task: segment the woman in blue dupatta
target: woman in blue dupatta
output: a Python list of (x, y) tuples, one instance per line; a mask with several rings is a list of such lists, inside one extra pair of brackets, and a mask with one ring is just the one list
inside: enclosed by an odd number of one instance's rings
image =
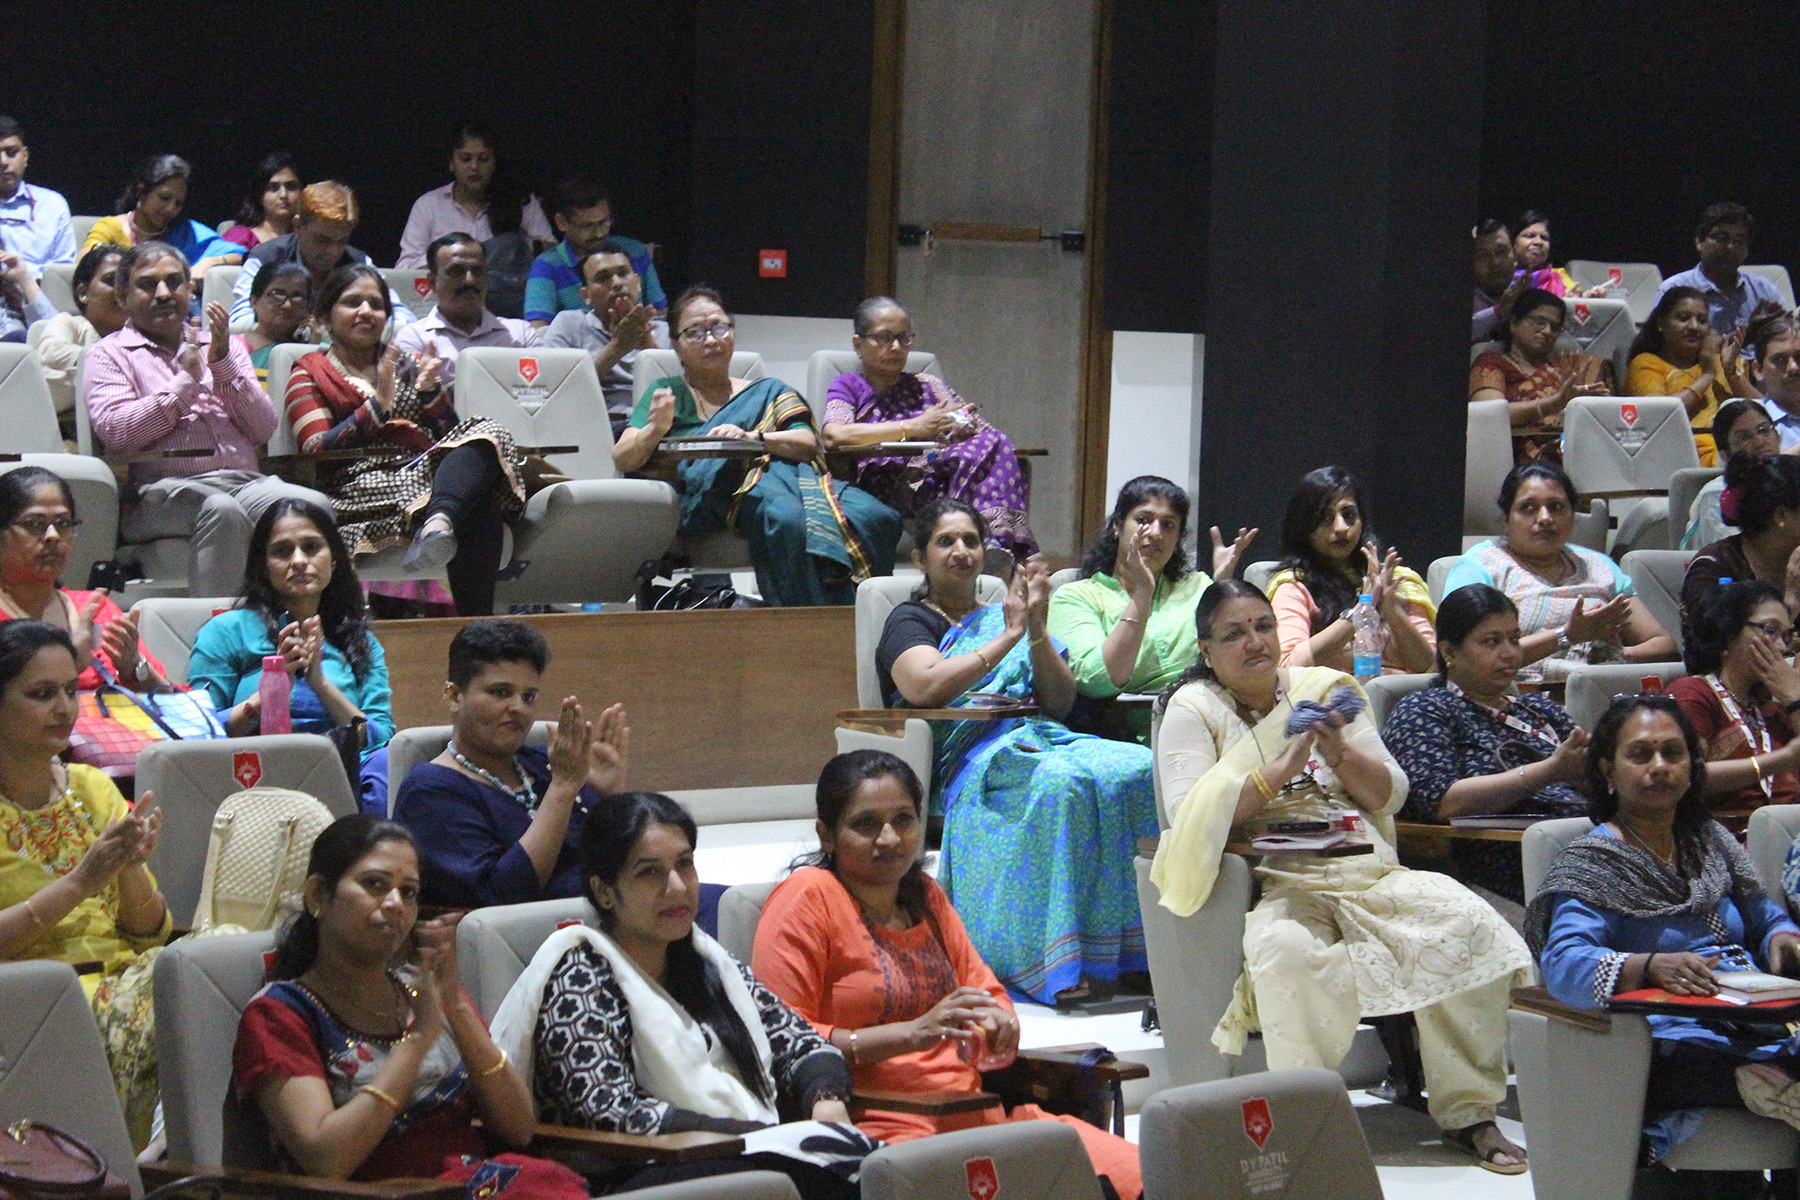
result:
[(1044, 716), (935, 723), (934, 802), (945, 816), (939, 881), (955, 905), (977, 949), (1008, 987), (1041, 1002), (1072, 1001), (1115, 986), (1121, 973), (1146, 971), (1147, 961), (1132, 859), (1157, 832), (1150, 750), (1072, 731), (1060, 723), (1074, 703), (1077, 687), (1061, 646), (1046, 633), (1049, 570), (1039, 555), (1024, 560), (1003, 603), (979, 605), (975, 596), (988, 532), (980, 512), (965, 501), (944, 497), (927, 506), (917, 522), (915, 558), (927, 579), (918, 596), (891, 613), (875, 655), (879, 682), (888, 703), (922, 708), (977, 707), (991, 693), (1038, 704)]
[(762, 595), (766, 603), (783, 606), (853, 604), (856, 585), (870, 576), (891, 574), (901, 521), (899, 514), (863, 490), (831, 479), (809, 408), (792, 388), (776, 379), (748, 381), (729, 376), (735, 342), (734, 325), (717, 292), (698, 285), (683, 292), (670, 307), (668, 319), (683, 375), (656, 381), (639, 400), (612, 454), (622, 473), (641, 469), (665, 436), (763, 440), (770, 454), (756, 459), (685, 459), (677, 471), (684, 533), (701, 533), (730, 528), (746, 537)]

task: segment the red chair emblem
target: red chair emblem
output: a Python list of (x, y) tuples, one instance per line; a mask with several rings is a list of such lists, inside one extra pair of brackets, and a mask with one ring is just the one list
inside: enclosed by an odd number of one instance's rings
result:
[(539, 367), (536, 359), (531, 357), (524, 357), (519, 360), (519, 374), (527, 384), (534, 383), (539, 373)]
[(421, 276), (414, 279), (413, 286), (416, 293), (421, 299), (428, 297), (432, 291), (432, 284), (429, 277)]
[(1579, 323), (1584, 325), (1588, 323), (1592, 312), (1587, 304), (1577, 304), (1574, 308), (1575, 315)]
[(1627, 426), (1635, 426), (1638, 420), (1639, 414), (1638, 407), (1634, 404), (1626, 403), (1621, 405), (1620, 414), (1621, 418)]
[(994, 1160), (989, 1156), (965, 1161), (968, 1193), (972, 1200), (993, 1200), (999, 1193), (1000, 1185)]
[(1609, 268), (1607, 273), (1609, 283), (1616, 286), (1622, 283), (1622, 270), (1618, 268)]
[(253, 787), (260, 781), (263, 773), (259, 753), (254, 751), (233, 753), (233, 778), (245, 789)]
[(1255, 1144), (1259, 1151), (1263, 1150), (1273, 1131), (1272, 1115), (1266, 1098), (1254, 1097), (1243, 1101), (1241, 1106), (1244, 1131), (1249, 1139)]

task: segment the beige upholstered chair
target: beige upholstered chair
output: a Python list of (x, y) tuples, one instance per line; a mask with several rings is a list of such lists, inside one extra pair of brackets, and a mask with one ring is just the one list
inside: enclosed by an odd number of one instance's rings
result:
[(1694, 551), (1645, 548), (1631, 551), (1620, 560), (1621, 569), (1632, 579), (1638, 596), (1648, 611), (1674, 638), (1678, 649), (1684, 644), (1681, 616), (1681, 591), (1687, 567), (1694, 556)]
[[(807, 370), (806, 397), (814, 415), (815, 421), (822, 425), (825, 405), (830, 384), (840, 375), (857, 371), (861, 362), (853, 349), (815, 351), (810, 357)], [(944, 372), (934, 353), (915, 350), (908, 353), (905, 371), (912, 374), (925, 373), (942, 379)]]
[(1679, 662), (1587, 665), (1575, 668), (1567, 678), (1564, 705), (1572, 720), (1583, 729), (1591, 733), (1595, 724), (1617, 695), (1636, 694), (1642, 691), (1644, 679), (1654, 677), (1664, 686), (1685, 674), (1685, 667)]
[(1147, 1101), (1140, 1115), (1139, 1142), (1146, 1195), (1161, 1200), (1212, 1200), (1218, 1196), (1258, 1194), (1258, 1182), (1268, 1180), (1267, 1193), (1289, 1200), (1381, 1200), (1383, 1192), (1363, 1131), (1342, 1080), (1336, 1073), (1311, 1067), (1260, 1073), (1167, 1089)]
[(1640, 324), (1647, 321), (1658, 299), (1663, 277), (1659, 267), (1652, 263), (1608, 262), (1589, 260), (1572, 260), (1565, 266), (1570, 275), (1583, 290), (1602, 283), (1612, 284), (1606, 294), (1608, 298), (1626, 301), (1633, 322)]
[(153, 597), (137, 601), (130, 609), (138, 614), (140, 640), (143, 647), (163, 664), (172, 682), (186, 686), (189, 660), (200, 629), (215, 615), (236, 606), (236, 597), (193, 598), (179, 597)]
[(1787, 856), (1796, 839), (1800, 839), (1800, 804), (1765, 805), (1751, 813), (1746, 834), (1747, 847), (1767, 895), (1785, 912), (1792, 912), (1792, 907), (1782, 882)]
[(985, 1194), (1003, 1199), (1029, 1197), (1033, 1200), (1098, 1200), (1102, 1193), (1092, 1165), (1074, 1129), (1055, 1121), (1029, 1121), (968, 1129), (886, 1146), (864, 1160), (859, 1177), (863, 1200), (923, 1200), (934, 1197), (982, 1196), (978, 1179), (992, 1179), (993, 1190)]

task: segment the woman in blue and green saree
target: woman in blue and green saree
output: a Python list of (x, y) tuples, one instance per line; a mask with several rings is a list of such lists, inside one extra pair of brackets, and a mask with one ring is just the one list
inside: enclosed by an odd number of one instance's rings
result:
[(640, 470), (665, 436), (737, 440), (761, 439), (769, 454), (755, 458), (683, 459), (678, 470), (683, 533), (706, 533), (729, 528), (745, 536), (764, 602), (779, 606), (853, 604), (856, 585), (870, 576), (891, 574), (901, 521), (898, 513), (863, 490), (831, 479), (809, 407), (794, 389), (776, 379), (742, 380), (728, 374), (735, 345), (734, 325), (717, 292), (698, 285), (683, 292), (669, 308), (668, 320), (683, 374), (656, 381), (641, 395), (612, 455), (621, 472)]
[(1050, 571), (1039, 555), (1024, 559), (1003, 602), (980, 605), (976, 593), (988, 532), (980, 512), (963, 500), (943, 498), (926, 507), (917, 521), (915, 559), (926, 575), (922, 590), (891, 613), (876, 652), (877, 675), (887, 703), (918, 708), (981, 708), (1005, 701), (1036, 703), (1038, 715), (934, 722), (933, 805), (944, 819), (939, 879), (983, 957), (1009, 989), (1043, 1003), (1074, 1001), (1115, 987), (1121, 974), (1146, 971), (1147, 961), (1132, 859), (1157, 835), (1150, 750), (1071, 731), (1061, 723), (1075, 701), (1076, 685), (1062, 646), (1046, 632)]

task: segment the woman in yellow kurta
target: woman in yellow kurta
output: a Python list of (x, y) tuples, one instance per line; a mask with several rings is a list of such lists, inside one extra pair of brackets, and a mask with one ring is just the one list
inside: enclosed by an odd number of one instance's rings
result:
[(1735, 397), (1758, 399), (1761, 395), (1747, 379), (1740, 363), (1741, 331), (1721, 341), (1710, 329), (1708, 304), (1704, 294), (1694, 287), (1677, 286), (1664, 293), (1632, 344), (1626, 394), (1633, 396), (1674, 396), (1683, 399), (1693, 429), (1701, 467), (1720, 466), (1711, 427), (1721, 404)]
[(1267, 599), (1243, 581), (1227, 580), (1206, 590), (1195, 613), (1202, 659), (1168, 701), (1158, 740), (1158, 768), (1174, 822), (1160, 841), (1151, 873), (1165, 907), (1183, 916), (1198, 910), (1210, 893), (1230, 834), (1255, 836), (1275, 821), (1327, 819), (1358, 812), (1372, 853), (1340, 857), (1294, 852), (1266, 855), (1258, 867), (1263, 899), (1245, 920), (1244, 974), (1212, 1040), (1224, 1053), (1240, 1054), (1249, 1031), (1262, 1029), (1269, 1068), (1338, 1066), (1362, 1017), (1414, 1012), (1431, 1113), (1449, 1140), (1469, 1150), (1481, 1167), (1508, 1175), (1525, 1171), (1525, 1154), (1494, 1125), (1495, 1104), (1506, 1094), (1505, 1015), (1511, 986), (1528, 978), (1531, 958), (1522, 940), (1491, 907), (1449, 877), (1400, 867), (1393, 846), (1391, 816), (1407, 798), (1408, 782), (1363, 711), (1354, 678), (1327, 667), (1280, 669), (1276, 619)]
[(78, 666), (68, 633), (40, 621), (14, 620), (0, 624), (0, 852), (0, 957), (10, 960), (53, 959), (75, 964), (95, 1011), (135, 1146), (147, 1145), (157, 1094), (150, 963), (172, 929), (168, 906), (145, 864), (157, 844), (161, 821), (147, 792), (134, 813), (108, 777), (91, 767), (60, 763), (76, 718)]

